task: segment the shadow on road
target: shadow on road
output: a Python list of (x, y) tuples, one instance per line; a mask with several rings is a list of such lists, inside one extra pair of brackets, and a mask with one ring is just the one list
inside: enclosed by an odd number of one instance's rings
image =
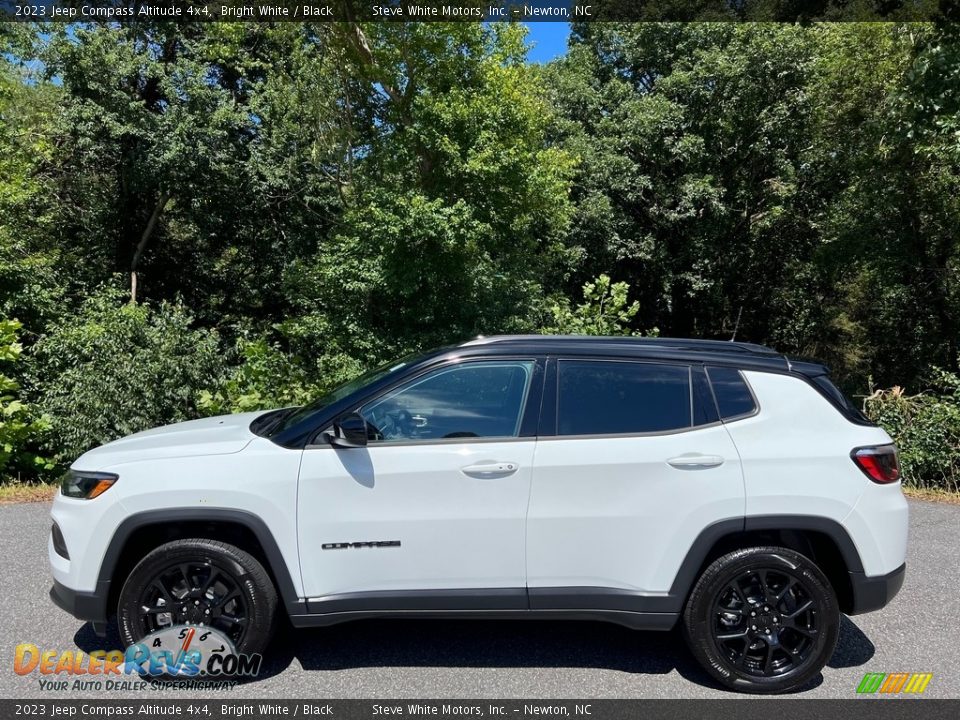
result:
[[(718, 689), (723, 689), (704, 672), (688, 652), (679, 631), (663, 632), (638, 632), (607, 623), (543, 621), (519, 621), (369, 620), (316, 629), (294, 629), (281, 620), (275, 639), (266, 652), (259, 677), (253, 683), (283, 673), (296, 659), (305, 671), (333, 671), (357, 668), (399, 667), (594, 668), (657, 675), (676, 671), (690, 682)], [(863, 665), (874, 655), (874, 646), (853, 621), (843, 615), (838, 648), (828, 664), (832, 669)], [(110, 624), (107, 639), (98, 638), (87, 623), (75, 634), (74, 641), (81, 650), (121, 647), (114, 622)], [(809, 690), (823, 682), (820, 675), (802, 690)]]
[(830, 661), (826, 664), (830, 667), (836, 669), (861, 666), (867, 663), (875, 653), (875, 646), (860, 629), (849, 617), (842, 615), (838, 642), (837, 647)]

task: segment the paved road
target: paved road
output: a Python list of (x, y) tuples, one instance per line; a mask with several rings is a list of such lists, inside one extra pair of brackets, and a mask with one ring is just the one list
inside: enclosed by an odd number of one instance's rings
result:
[[(600, 623), (537, 621), (367, 621), (308, 631), (284, 630), (269, 652), (265, 676), (224, 693), (224, 697), (437, 698), (695, 698), (732, 697), (712, 683), (690, 657), (677, 633), (642, 633)], [(806, 698), (849, 698), (865, 672), (934, 672), (927, 696), (960, 698), (960, 594), (958, 584), (958, 538), (960, 507), (912, 501), (911, 533), (907, 580), (899, 596), (885, 610), (843, 621), (838, 649), (820, 679), (798, 696)], [(12, 671), (15, 644), (31, 642), (42, 648), (89, 650), (120, 647), (115, 631), (104, 641), (50, 602), (45, 546), (49, 525), (46, 504), (0, 506), (0, 588), (0, 698), (69, 697), (40, 691), (37, 675), (18, 676)], [(145, 691), (140, 697), (157, 698), (157, 691)], [(107, 697), (131, 697), (132, 693), (115, 693)]]

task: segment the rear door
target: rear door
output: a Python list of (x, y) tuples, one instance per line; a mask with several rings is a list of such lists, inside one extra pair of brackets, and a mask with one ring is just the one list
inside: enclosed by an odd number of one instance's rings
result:
[[(551, 362), (548, 377), (555, 389), (550, 410), (551, 417), (537, 445), (527, 526), (527, 565), (531, 607), (603, 608), (648, 610), (641, 596), (667, 593), (694, 538), (710, 524), (726, 519), (742, 518), (744, 511), (744, 486), (737, 449), (718, 417), (716, 407), (703, 367), (672, 363), (599, 359), (561, 358)], [(641, 597), (635, 608), (628, 600)]]

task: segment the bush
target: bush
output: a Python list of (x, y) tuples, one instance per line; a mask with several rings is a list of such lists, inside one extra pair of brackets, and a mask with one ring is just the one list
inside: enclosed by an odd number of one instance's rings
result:
[(205, 414), (216, 415), (304, 404), (312, 396), (311, 389), (304, 372), (289, 355), (285, 354), (277, 345), (262, 337), (252, 340), (243, 338), (238, 341), (236, 350), (242, 359), (241, 365), (232, 369), (217, 388), (201, 390), (198, 399), (198, 407)]
[[(641, 333), (631, 330), (630, 325), (639, 311), (641, 305), (636, 301), (630, 303), (628, 298), (630, 287), (626, 282), (613, 283), (609, 276), (602, 274), (592, 282), (586, 283), (583, 287), (583, 302), (575, 307), (571, 307), (570, 301), (564, 297), (559, 297), (549, 309), (550, 319), (542, 330), (544, 334), (596, 335), (603, 336), (628, 335), (641, 335)], [(656, 327), (645, 334), (651, 336), (659, 335)]]
[(50, 446), (60, 460), (70, 461), (92, 447), (132, 433), (160, 425), (198, 417), (196, 398), (201, 388), (215, 387), (224, 369), (216, 332), (191, 328), (191, 317), (182, 306), (163, 303), (157, 307), (127, 304), (120, 290), (103, 289), (88, 299), (77, 312), (56, 322), (33, 348), (31, 375), (33, 392), (41, 409), (51, 418)]
[[(19, 383), (0, 371), (0, 480), (13, 475), (33, 479), (43, 471), (52, 469), (53, 464), (50, 460), (35, 453), (28, 449), (36, 446), (48, 428), (48, 423), (45, 417), (38, 417), (33, 408), (18, 398)], [(22, 348), (16, 338), (21, 325), (17, 320), (2, 319), (0, 323), (0, 363), (9, 364), (16, 362), (20, 357)]]
[(227, 374), (217, 388), (200, 392), (198, 406), (208, 415), (301, 405), (359, 374), (368, 366), (377, 365), (377, 358), (368, 358), (366, 362), (341, 349), (326, 321), (321, 316), (305, 316), (274, 326), (276, 333), (251, 339), (243, 337), (238, 341), (237, 350), (242, 362)]
[(865, 414), (886, 429), (898, 446), (905, 485), (928, 489), (940, 489), (955, 492), (960, 490), (960, 377), (954, 374), (940, 371), (935, 374), (933, 391), (910, 396), (900, 387), (874, 391), (864, 402)]

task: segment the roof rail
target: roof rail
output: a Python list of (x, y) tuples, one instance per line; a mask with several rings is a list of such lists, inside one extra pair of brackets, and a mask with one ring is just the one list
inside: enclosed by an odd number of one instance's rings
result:
[(694, 351), (747, 353), (756, 355), (779, 356), (779, 352), (766, 346), (745, 342), (690, 338), (566, 335), (496, 335), (492, 336), (480, 336), (460, 344), (461, 347), (493, 344), (514, 343), (557, 343), (623, 345), (638, 345)]

